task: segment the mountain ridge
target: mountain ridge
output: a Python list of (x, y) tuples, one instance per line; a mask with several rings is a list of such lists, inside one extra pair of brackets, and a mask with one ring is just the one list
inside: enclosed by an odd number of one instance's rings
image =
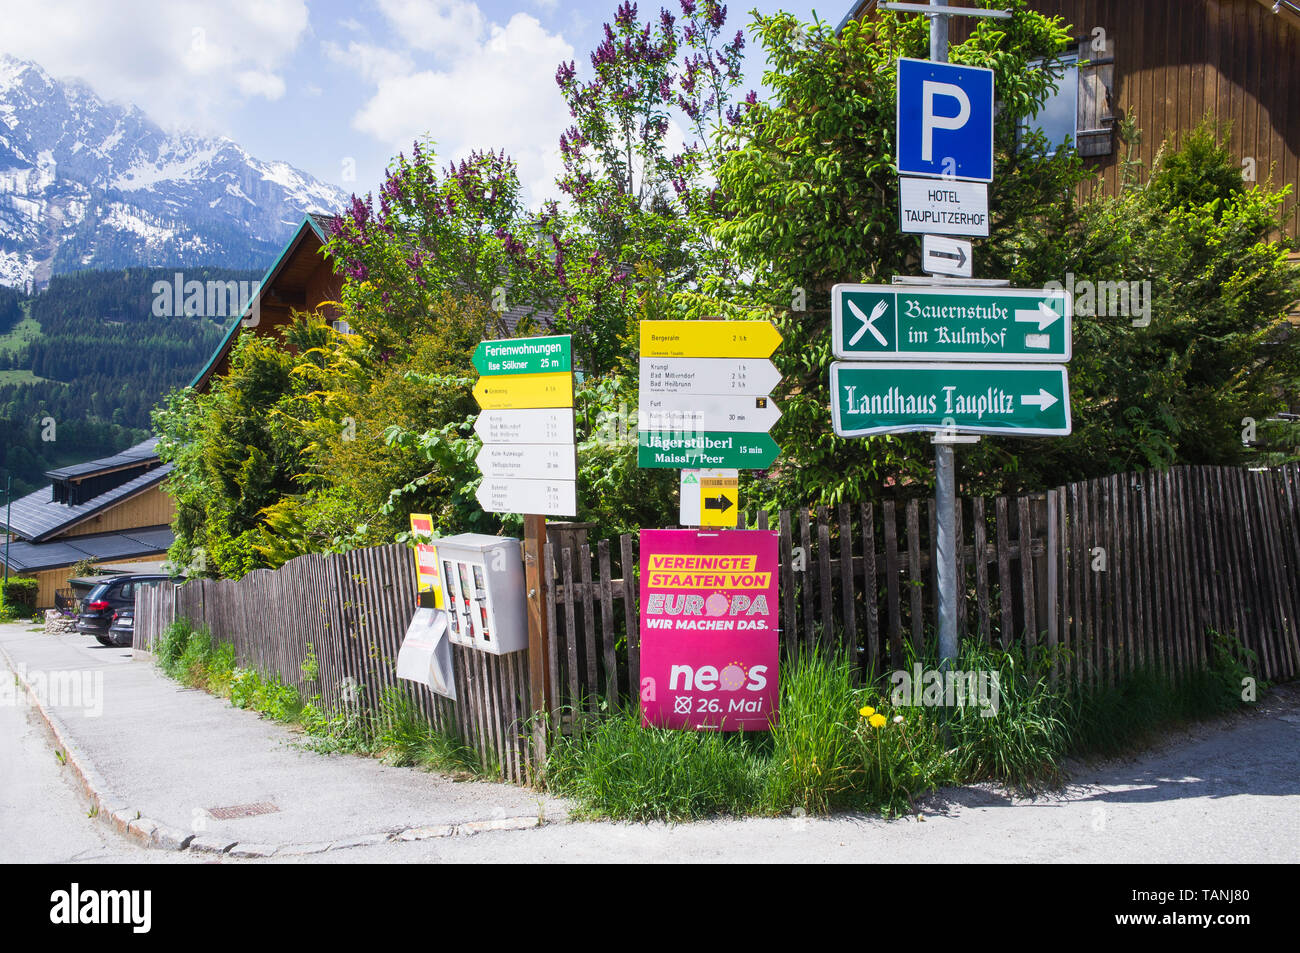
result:
[(232, 139), (165, 130), (134, 105), (106, 102), (85, 81), (55, 79), (36, 63), (0, 53), (0, 285), (44, 288), (54, 273), (139, 266), (210, 266), (262, 269), (272, 260), (307, 212), (337, 212), (347, 203), (347, 193), (284, 162), (255, 159)]

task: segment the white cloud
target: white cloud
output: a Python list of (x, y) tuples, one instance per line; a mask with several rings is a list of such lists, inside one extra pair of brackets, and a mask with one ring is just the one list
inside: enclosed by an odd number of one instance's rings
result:
[(471, 51), (476, 47), (484, 30), (485, 20), (477, 4), (457, 0), (377, 0), (378, 7), (406, 43), (415, 49), (432, 52)]
[(404, 53), (372, 44), (353, 41), (344, 49), (332, 41), (321, 44), (324, 54), (334, 62), (350, 67), (360, 74), (366, 81), (377, 84), (389, 79), (409, 74), (414, 68), (410, 57)]
[(281, 70), (309, 28), (306, 0), (228, 0), (217, 6), (206, 0), (174, 0), (162, 4), (148, 0), (41, 0), (38, 16), (33, 14), (33, 0), (0, 0), (0, 50), (22, 59), (34, 60), (56, 77), (79, 76), (106, 98), (134, 103), (162, 123), (201, 126), (252, 96), (277, 99), (286, 91)]
[[(557, 143), (559, 134), (572, 121), (553, 79), (557, 64), (574, 58), (574, 49), (561, 35), (549, 33), (533, 16), (518, 12), (503, 26), (494, 24), (479, 33), (480, 39), (448, 49), (430, 67), (371, 78), (376, 91), (353, 118), (352, 126), (388, 145), (395, 152), (408, 149), (412, 141), (427, 134), (435, 140), (441, 155), (458, 159), (473, 149), (504, 149), (517, 161), (526, 200), (536, 201), (555, 194), (554, 180), (562, 168)], [(418, 49), (428, 49), (433, 42), (426, 33), (407, 32), (420, 15), (431, 30), (433, 22), (482, 21), (476, 6), (470, 14), (465, 3), (441, 4), (435, 13), (409, 0), (380, 0), (381, 7), (401, 7), (393, 21), (397, 36)], [(365, 65), (354, 57), (352, 66), (364, 75)]]
[(242, 93), (249, 97), (257, 96), (274, 101), (283, 97), (286, 87), (284, 80), (278, 75), (273, 73), (253, 70), (247, 70), (238, 74), (236, 78), (238, 87)]

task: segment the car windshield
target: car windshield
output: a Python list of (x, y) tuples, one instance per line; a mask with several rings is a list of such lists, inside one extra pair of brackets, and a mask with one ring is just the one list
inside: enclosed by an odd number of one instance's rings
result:
[(109, 584), (102, 583), (95, 586), (87, 596), (87, 601), (93, 601), (102, 599), (109, 589)]

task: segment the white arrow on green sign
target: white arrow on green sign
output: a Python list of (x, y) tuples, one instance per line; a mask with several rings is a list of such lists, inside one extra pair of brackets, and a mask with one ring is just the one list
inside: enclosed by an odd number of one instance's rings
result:
[(834, 356), (841, 359), (890, 361), (961, 360), (1058, 363), (1071, 359), (1072, 304), (1068, 292), (1033, 289), (977, 289), (883, 285), (836, 284), (832, 290), (832, 340)]
[(1015, 436), (1064, 436), (1071, 432), (1067, 368), (1059, 365), (1020, 365), (965, 363), (911, 365), (879, 362), (838, 362), (831, 364), (832, 415), (835, 434), (846, 437), (918, 431), (948, 431)]

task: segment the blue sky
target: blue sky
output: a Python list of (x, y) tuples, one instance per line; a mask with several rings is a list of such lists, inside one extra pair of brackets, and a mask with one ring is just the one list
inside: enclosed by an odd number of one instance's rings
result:
[[(235, 0), (41, 0), (0, 0), (0, 51), (38, 62), (57, 77), (79, 76), (107, 98), (134, 103), (163, 124), (228, 135), (261, 159), (282, 159), (350, 192), (375, 189), (390, 158), (421, 134), (432, 134), (444, 156), (455, 157), (474, 147), (506, 149), (519, 161), (522, 183), (532, 200), (549, 193), (558, 165), (557, 138), (569, 119), (552, 77), (560, 60), (576, 59), (581, 74), (616, 1), (568, 3), (557, 0)], [(752, 1), (750, 6), (729, 4), (728, 27), (750, 29), (750, 10), (787, 10), (808, 21), (816, 8), (822, 20), (837, 24), (849, 7), (848, 0), (835, 5)], [(745, 64), (750, 86), (759, 87), (764, 63), (751, 37)], [(679, 14), (678, 0), (640, 5), (643, 16), (664, 6)]]

